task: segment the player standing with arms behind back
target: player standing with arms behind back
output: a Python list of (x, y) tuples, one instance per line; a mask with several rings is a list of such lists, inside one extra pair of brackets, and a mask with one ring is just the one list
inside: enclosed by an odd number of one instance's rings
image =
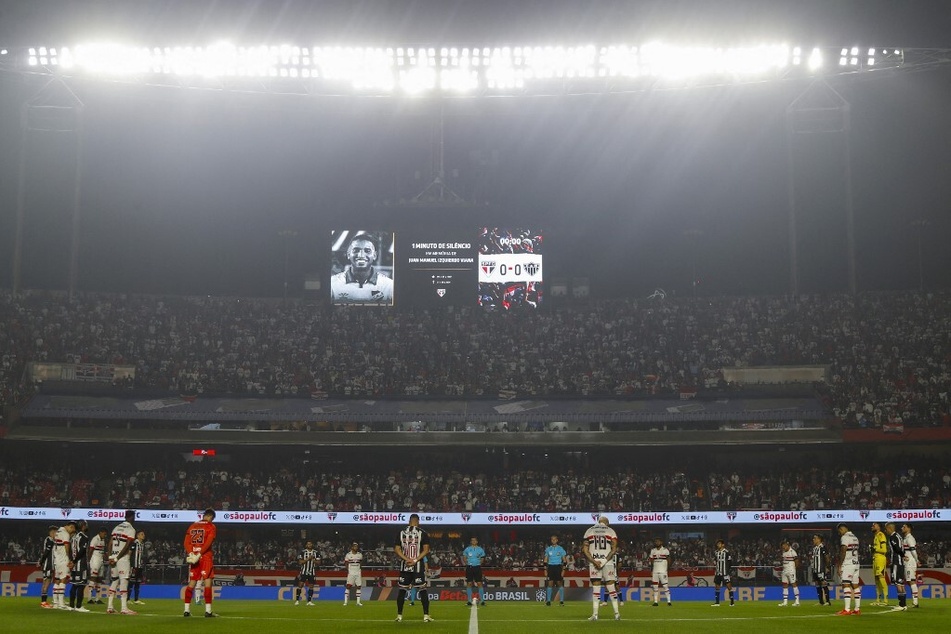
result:
[(891, 582), (895, 585), (898, 599), (898, 607), (893, 609), (897, 611), (907, 611), (903, 556), (903, 541), (901, 536), (895, 529), (895, 524), (889, 521), (885, 526), (889, 555), (890, 574)]
[(667, 597), (667, 602), (668, 606), (672, 605), (668, 574), (670, 553), (668, 549), (663, 545), (663, 541), (660, 537), (654, 538), (654, 548), (650, 551), (649, 560), (652, 565), (653, 607), (658, 607), (660, 596), (660, 589), (663, 589)]
[(618, 600), (616, 584), (617, 580), (615, 557), (617, 550), (617, 534), (609, 525), (608, 517), (601, 516), (595, 525), (585, 531), (582, 552), (589, 563), (589, 572), (592, 588), (593, 615), (588, 620), (597, 621), (600, 599), (601, 585), (605, 584), (608, 590), (615, 620), (620, 620)]
[(430, 602), (426, 587), (425, 565), (424, 560), (430, 551), (429, 538), (427, 532), (419, 527), (419, 514), (413, 513), (410, 517), (408, 525), (400, 531), (393, 550), (401, 560), (399, 584), (397, 599), (398, 614), (396, 620), (398, 622), (402, 621), (402, 613), (407, 593), (410, 588), (417, 588), (422, 604), (424, 613), (423, 618), (424, 623), (433, 621), (429, 614), (429, 606)]
[[(840, 537), (840, 574), (842, 591), (844, 598), (844, 609), (835, 614), (839, 615), (860, 615), (861, 589), (859, 574), (859, 540), (849, 529), (846, 524), (840, 523), (837, 527)], [(854, 610), (851, 606), (854, 597)]]
[(885, 570), (887, 563), (887, 556), (888, 550), (887, 539), (878, 522), (873, 522), (871, 528), (873, 537), (872, 542), (872, 565), (875, 584), (876, 596), (876, 600), (871, 604), (874, 606), (888, 606), (888, 587), (885, 575)]
[(827, 605), (831, 605), (827, 571), (830, 558), (821, 535), (817, 533), (813, 535), (813, 545), (811, 565), (813, 580), (817, 588), (817, 592), (820, 606)]
[(211, 581), (214, 576), (212, 547), (216, 537), (216, 527), (213, 523), (216, 514), (213, 508), (208, 508), (203, 512), (202, 519), (192, 524), (186, 532), (184, 540), (184, 546), (186, 553), (186, 560), (189, 565), (189, 579), (184, 598), (184, 617), (191, 617), (190, 610), (195, 588), (198, 581), (202, 581), (204, 593), (205, 617), (213, 618), (219, 616), (211, 610), (213, 596)]
[(355, 588), (355, 597), (357, 606), (362, 607), (361, 599), (363, 582), (362, 573), (362, 567), (363, 555), (360, 551), (358, 542), (352, 542), (350, 551), (347, 552), (344, 558), (344, 562), (347, 570), (347, 577), (345, 591), (344, 605), (347, 606), (351, 587)]
[(476, 588), (476, 592), (481, 592), (481, 606), (485, 607), (485, 599), (484, 578), (482, 570), (482, 566), (485, 556), (485, 551), (478, 544), (478, 538), (473, 536), (470, 541), (470, 545), (463, 550), (462, 554), (462, 558), (465, 564), (465, 574), (467, 589), (467, 605), (471, 607), (472, 603), (473, 588)]
[(716, 549), (714, 554), (715, 562), (715, 573), (714, 577), (715, 593), (715, 603), (712, 605), (718, 607), (720, 604), (720, 592), (721, 588), (725, 583), (728, 593), (730, 606), (734, 606), (734, 601), (735, 597), (731, 579), (732, 560), (730, 552), (725, 548), (725, 542), (721, 539), (716, 542)]
[(550, 544), (546, 549), (544, 555), (544, 562), (546, 566), (546, 606), (550, 606), (553, 593), (553, 587), (558, 587), (560, 605), (564, 607), (564, 570), (566, 563), (567, 554), (565, 550), (559, 543), (559, 537), (556, 535), (552, 535)]
[(131, 522), (135, 519), (137, 513), (133, 510), (126, 510), (125, 515), (125, 521), (113, 528), (110, 541), (111, 545), (109, 563), (112, 573), (112, 580), (107, 600), (107, 613), (116, 613), (113, 606), (116, 593), (120, 598), (121, 614), (128, 615), (138, 614), (128, 608), (128, 589), (131, 570), (130, 550), (135, 539), (136, 532)]

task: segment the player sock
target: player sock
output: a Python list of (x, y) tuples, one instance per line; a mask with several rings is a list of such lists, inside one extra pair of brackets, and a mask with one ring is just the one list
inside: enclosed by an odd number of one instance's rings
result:
[(552, 597), (552, 590), (551, 586), (550, 586), (546, 588), (546, 602), (550, 604)]
[(418, 589), (418, 595), (422, 603), (423, 611), (424, 615), (428, 615), (429, 611), (430, 601), (428, 593), (425, 588)]
[(847, 612), (851, 610), (852, 596), (852, 588), (848, 587), (843, 589), (844, 604), (844, 608)]
[(470, 585), (466, 590), (467, 602), (470, 603), (472, 602), (472, 588)]
[(593, 614), (597, 615), (600, 602), (600, 597), (601, 591), (600, 586), (593, 588), (592, 598), (593, 608)]
[(406, 595), (406, 589), (400, 588), (397, 595), (397, 602), (398, 614), (401, 615), (403, 611)]

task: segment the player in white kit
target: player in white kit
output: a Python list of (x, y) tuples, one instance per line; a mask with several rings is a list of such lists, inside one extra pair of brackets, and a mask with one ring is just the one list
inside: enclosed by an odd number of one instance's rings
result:
[(783, 600), (780, 606), (784, 607), (788, 605), (788, 595), (789, 587), (792, 586), (794, 597), (794, 601), (793, 606), (800, 606), (800, 595), (797, 580), (797, 571), (799, 562), (799, 558), (795, 549), (793, 549), (788, 541), (784, 540), (781, 545), (781, 553), (782, 569), (781, 573), (782, 593)]
[[(859, 540), (849, 529), (846, 524), (840, 523), (837, 527), (840, 537), (840, 569), (841, 587), (844, 600), (844, 609), (838, 612), (837, 615), (860, 615), (861, 591), (861, 584), (859, 576)], [(851, 606), (854, 598), (854, 608)]]
[(72, 566), (71, 547), (71, 539), (76, 530), (76, 523), (71, 521), (58, 528), (54, 537), (54, 545), (52, 551), (53, 581), (53, 607), (69, 611), (69, 606), (65, 602), (65, 588), (70, 579)]
[(663, 544), (663, 540), (659, 537), (654, 539), (654, 547), (650, 552), (649, 557), (652, 567), (653, 607), (659, 606), (660, 590), (663, 589), (666, 595), (668, 607), (672, 605), (671, 594), (668, 575), (670, 552)]
[(598, 620), (598, 613), (602, 584), (607, 588), (614, 613), (615, 621), (620, 619), (617, 589), (616, 555), (617, 549), (617, 534), (609, 525), (608, 517), (601, 516), (595, 525), (586, 530), (584, 537), (584, 543), (582, 551), (589, 564), (589, 573), (593, 594), (593, 613), (589, 620)]
[(919, 590), (917, 580), (917, 570), (919, 563), (919, 558), (917, 550), (917, 542), (912, 533), (912, 528), (910, 524), (904, 523), (901, 527), (901, 531), (903, 535), (902, 542), (904, 573), (905, 582), (910, 586), (912, 595), (912, 605), (915, 609), (919, 607)]
[(136, 518), (135, 510), (126, 510), (125, 515), (125, 521), (114, 527), (111, 534), (109, 563), (112, 571), (112, 581), (107, 601), (107, 613), (113, 614), (117, 611), (113, 607), (115, 595), (118, 594), (120, 598), (120, 613), (124, 615), (133, 615), (138, 614), (128, 608), (128, 590), (131, 567), (130, 549), (136, 538), (136, 532), (131, 522)]
[(345, 591), (344, 605), (348, 604), (351, 588), (355, 588), (355, 597), (357, 606), (363, 606), (361, 600), (363, 581), (361, 568), (363, 556), (359, 549), (359, 544), (356, 542), (352, 542), (350, 551), (347, 552), (344, 558), (344, 562), (347, 570), (347, 577)]

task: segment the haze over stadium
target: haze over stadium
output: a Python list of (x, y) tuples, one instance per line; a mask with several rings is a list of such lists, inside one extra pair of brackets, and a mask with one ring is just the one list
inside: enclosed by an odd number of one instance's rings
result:
[[(912, 522), (921, 558), (907, 599), (939, 614), (951, 589), (951, 549), (944, 534), (951, 511), (951, 367), (949, 211), (951, 200), (951, 16), (942, 3), (922, 0), (851, 2), (468, 2), (36, 1), (0, 5), (0, 172), (0, 544), (0, 572), (8, 572), (13, 596), (40, 596), (38, 560), (47, 523), (81, 518), (113, 526), (130, 507), (146, 532), (156, 613), (176, 614), (184, 565), (180, 532), (210, 506), (215, 526), (216, 589), (238, 585), (286, 588), (298, 585), (298, 555), (307, 540), (316, 543), (315, 601), (344, 599), (343, 557), (355, 541), (362, 551), (365, 612), (389, 620), (398, 577), (393, 538), (404, 552), (421, 552), (409, 518), (416, 511), (430, 543), (429, 581), (434, 618), (478, 630), (481, 615), (464, 611), (452, 587), (467, 574), (458, 556), (473, 536), (484, 549), (486, 574), (500, 601), (545, 601), (543, 551), (556, 531), (569, 556), (564, 571), (571, 620), (585, 620), (592, 596), (583, 535), (617, 536), (622, 619), (650, 604), (654, 538), (668, 546), (674, 602), (711, 599), (718, 538), (732, 551), (739, 606), (778, 599), (780, 543), (788, 538), (799, 555), (803, 603), (813, 600), (813, 532), (839, 557), (840, 521), (858, 536), (866, 615), (875, 582), (867, 523)], [(853, 614), (852, 590), (832, 566), (833, 603)]]

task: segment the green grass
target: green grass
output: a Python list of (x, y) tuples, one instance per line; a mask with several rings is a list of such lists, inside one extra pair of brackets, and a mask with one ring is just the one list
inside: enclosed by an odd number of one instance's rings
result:
[[(71, 634), (87, 632), (101, 634), (112, 632), (143, 634), (173, 631), (177, 632), (281, 634), (322, 631), (354, 633), (380, 632), (468, 633), (471, 611), (463, 602), (432, 603), (431, 614), (436, 622), (423, 624), (420, 604), (405, 606), (403, 623), (395, 623), (396, 602), (369, 602), (363, 607), (322, 601), (312, 607), (296, 606), (286, 602), (244, 601), (219, 601), (214, 605), (221, 618), (203, 619), (199, 603), (190, 619), (183, 618), (181, 602), (168, 600), (152, 600), (138, 607), (139, 616), (105, 615), (103, 606), (91, 606), (92, 614), (39, 609), (36, 598), (0, 598), (0, 621), (3, 632), (67, 631)], [(485, 634), (527, 634), (551, 630), (563, 634), (578, 632), (630, 632), (640, 630), (681, 634), (697, 632), (732, 634), (772, 632), (847, 632), (894, 631), (931, 632), (945, 631), (951, 621), (951, 599), (922, 600), (921, 608), (902, 613), (865, 605), (861, 617), (836, 617), (832, 608), (821, 608), (813, 601), (796, 608), (780, 608), (772, 602), (742, 603), (734, 607), (713, 608), (705, 602), (680, 602), (671, 607), (629, 602), (621, 607), (622, 621), (613, 622), (610, 606), (600, 608), (602, 621), (587, 622), (592, 606), (586, 602), (572, 602), (563, 607), (548, 607), (538, 603), (494, 603), (477, 611), (479, 633)]]

